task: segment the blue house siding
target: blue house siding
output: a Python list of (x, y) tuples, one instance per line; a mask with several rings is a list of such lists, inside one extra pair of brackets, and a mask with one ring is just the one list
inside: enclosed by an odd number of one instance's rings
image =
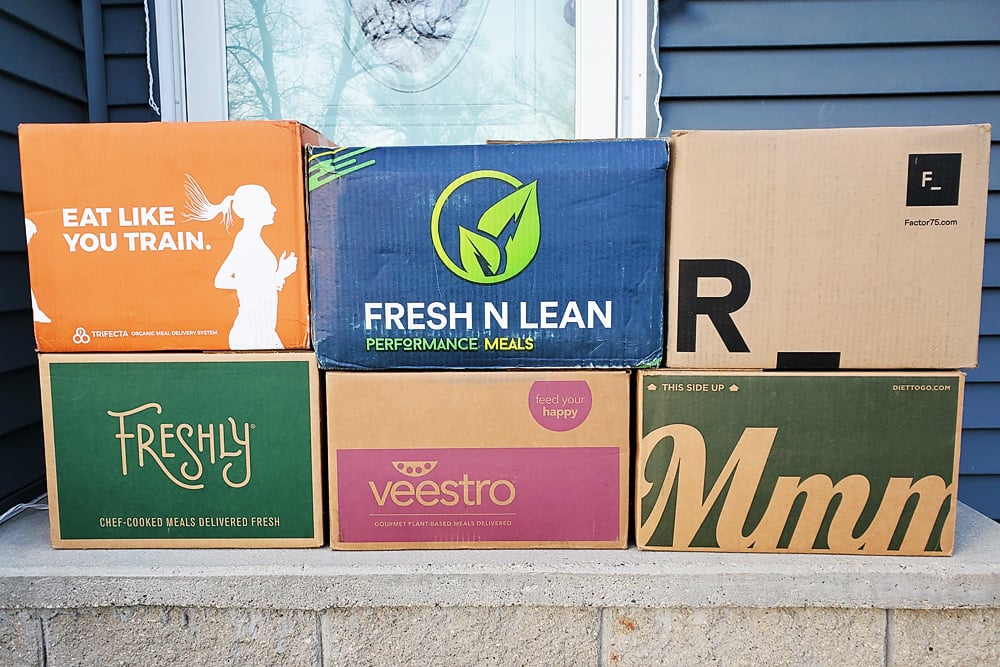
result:
[(0, 507), (0, 511), (18, 502), (22, 502), (44, 491), (44, 469), (37, 366), (35, 357), (29, 294), (23, 206), (21, 201), (17, 125), (27, 120), (50, 121), (64, 120), (85, 121), (87, 117), (85, 75), (79, 3), (66, 0), (48, 3), (30, 2), (6, 3), (0, 11), (0, 31), (4, 44), (0, 66), (0, 127), (0, 282), (0, 390)]
[(964, 413), (959, 495), (962, 501), (995, 519), (1000, 519), (1000, 4), (991, 0), (819, 0), (808, 2), (797, 0), (664, 0), (660, 6), (660, 63), (665, 76), (660, 103), (664, 132), (676, 129), (751, 129), (992, 123), (993, 136), (980, 339), (980, 366), (969, 372)]
[[(145, 20), (142, 0), (45, 0), (11, 0), (0, 5), (0, 98), (0, 194), (0, 395), (0, 511), (44, 492), (44, 464), (39, 385), (31, 315), (16, 127), (24, 122), (89, 122), (98, 117), (109, 120), (158, 120), (147, 104), (148, 92), (145, 54)], [(88, 13), (101, 24), (102, 40), (88, 43), (85, 37), (95, 32), (85, 29)], [(104, 98), (100, 109), (93, 108), (95, 81), (106, 82), (95, 98)]]
[[(149, 105), (149, 86), (147, 66), (145, 16), (142, 2), (134, 0), (103, 0), (102, 5), (104, 49), (107, 87), (107, 106), (108, 120), (112, 122), (151, 122), (160, 120), (157, 114)], [(157, 70), (155, 32), (152, 14), (150, 20), (150, 56), (149, 69), (155, 74)], [(154, 102), (158, 104), (158, 90), (154, 90)], [(152, 12), (152, 0), (148, 3)]]

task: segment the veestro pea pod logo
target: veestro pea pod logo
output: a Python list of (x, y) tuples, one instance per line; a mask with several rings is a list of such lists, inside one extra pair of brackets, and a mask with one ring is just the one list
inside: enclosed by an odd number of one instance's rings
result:
[[(531, 263), (538, 249), (540, 237), (540, 224), (536, 188), (537, 180), (526, 184), (506, 173), (493, 170), (478, 170), (463, 175), (451, 182), (442, 192), (435, 203), (431, 219), (431, 234), (435, 250), (442, 263), (453, 273), (463, 279), (476, 284), (493, 284), (503, 282), (519, 274)], [(480, 216), (474, 228), (458, 222), (457, 237), (457, 248), (446, 248), (442, 240), (442, 214), (458, 190), (480, 179), (496, 180), (513, 188), (511, 192), (487, 207)]]

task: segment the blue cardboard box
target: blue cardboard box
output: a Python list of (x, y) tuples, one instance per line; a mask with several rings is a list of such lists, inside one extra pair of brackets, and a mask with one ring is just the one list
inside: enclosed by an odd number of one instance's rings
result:
[(313, 339), (321, 369), (485, 368), (626, 368), (658, 366), (662, 360), (667, 144), (663, 139), (642, 139), (417, 147), (351, 148), (314, 147), (309, 150), (310, 266)]

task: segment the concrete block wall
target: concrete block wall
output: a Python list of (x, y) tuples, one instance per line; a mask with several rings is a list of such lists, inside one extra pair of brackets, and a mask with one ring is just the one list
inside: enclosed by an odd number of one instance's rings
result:
[(715, 608), (598, 609), (555, 607), (416, 607), (339, 608), (320, 612), (294, 610), (133, 607), (60, 610), (0, 610), (0, 665), (279, 665), (292, 666), (470, 664), (503, 665), (657, 665), (679, 664), (802, 665), (1000, 665), (997, 637), (1000, 620), (997, 610), (887, 610)]
[(866, 557), (668, 553), (628, 551), (487, 551), (333, 552), (327, 549), (60, 551), (49, 549), (46, 514), (22, 515), (0, 527), (0, 665), (416, 665), (633, 665), (714, 663), (732, 665), (1000, 665), (1000, 526), (961, 505), (955, 556), (948, 558)]

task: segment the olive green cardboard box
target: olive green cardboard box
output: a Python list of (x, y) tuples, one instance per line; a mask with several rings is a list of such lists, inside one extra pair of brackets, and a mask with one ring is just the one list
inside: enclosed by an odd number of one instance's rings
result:
[(311, 547), (323, 544), (319, 379), (314, 354), (301, 352), (268, 353), (39, 355), (52, 546), (74, 548), (219, 547)]
[(640, 549), (661, 550), (904, 555), (950, 555), (953, 551), (964, 374), (952, 370), (932, 373), (881, 372), (799, 373), (646, 371), (637, 376), (636, 542)]

